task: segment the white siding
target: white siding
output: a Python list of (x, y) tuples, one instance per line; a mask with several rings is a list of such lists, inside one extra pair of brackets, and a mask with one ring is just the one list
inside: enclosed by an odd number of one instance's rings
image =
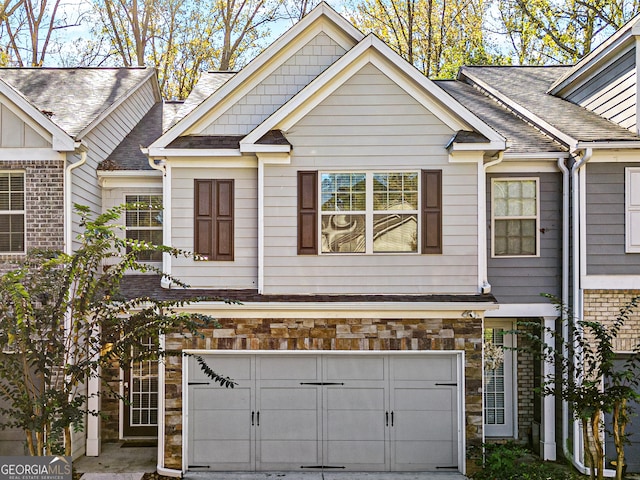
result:
[[(151, 82), (156, 80), (151, 79), (133, 94), (82, 139), (83, 143), (89, 148), (86, 164), (73, 171), (72, 177), (73, 187), (72, 202), (90, 207), (93, 212), (98, 213), (102, 211), (102, 196), (95, 171), (100, 163), (106, 159), (154, 104), (156, 100), (153, 87)], [(78, 217), (74, 215), (73, 222), (74, 239), (80, 232)], [(79, 160), (78, 156), (73, 156), (69, 162), (75, 162)]]
[[(294, 147), (291, 166), (269, 166), (265, 172), (265, 293), (416, 294), (421, 293), (476, 294), (477, 288), (477, 166), (472, 164), (449, 164), (445, 146), (454, 132), (375, 67), (367, 65), (285, 134)], [(296, 171), (313, 170), (398, 170), (443, 169), (443, 228), (444, 254), (438, 255), (400, 254), (298, 256), (297, 251), (297, 206)]]
[(234, 220), (235, 224), (234, 247), (235, 253), (233, 261), (196, 261), (192, 259), (180, 258), (172, 260), (172, 274), (194, 288), (257, 288), (257, 172), (254, 168), (234, 169), (181, 168), (174, 167), (171, 174), (172, 210), (172, 236), (171, 243), (173, 247), (193, 252), (194, 246), (194, 179), (234, 179)]
[(344, 49), (326, 34), (321, 32), (279, 67), (210, 125), (204, 128), (200, 133), (214, 135), (244, 135), (248, 133), (285, 103), (329, 66), (345, 53)]

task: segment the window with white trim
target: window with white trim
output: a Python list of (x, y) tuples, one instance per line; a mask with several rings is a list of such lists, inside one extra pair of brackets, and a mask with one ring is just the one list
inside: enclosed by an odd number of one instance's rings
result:
[(419, 249), (418, 241), (419, 223), (419, 172), (343, 172), (339, 173), (327, 172), (320, 175), (321, 217), (321, 253), (417, 253)]
[(627, 167), (625, 170), (625, 249), (626, 253), (640, 253), (640, 167)]
[(25, 176), (24, 172), (0, 172), (0, 253), (25, 253)]
[[(163, 245), (163, 222), (162, 199), (162, 195), (126, 195), (125, 202), (127, 204), (126, 215), (126, 238), (142, 241), (156, 245)], [(139, 261), (162, 261), (162, 253), (155, 251), (149, 251), (147, 252), (139, 252), (137, 256)]]
[[(505, 322), (493, 323), (487, 321), (488, 325), (484, 330), (485, 361), (484, 370), (484, 423), (486, 436), (501, 437), (514, 437), (514, 387), (515, 383), (513, 366), (514, 362), (513, 335), (505, 332), (513, 327)], [(493, 364), (488, 357), (488, 344), (502, 350), (503, 357), (501, 361)]]
[(492, 257), (508, 257), (539, 256), (539, 182), (537, 178), (493, 178), (492, 183), (492, 205), (491, 218), (492, 240)]

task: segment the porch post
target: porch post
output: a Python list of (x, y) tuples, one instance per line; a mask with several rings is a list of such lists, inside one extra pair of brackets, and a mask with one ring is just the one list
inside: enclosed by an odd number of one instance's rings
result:
[[(544, 396), (542, 399), (542, 429), (540, 441), (540, 453), (543, 460), (556, 460), (556, 440), (555, 429), (556, 425), (555, 416), (555, 396)], [(555, 329), (556, 316), (551, 317), (544, 317), (545, 334), (544, 335), (544, 342), (553, 347), (555, 346), (555, 339), (549, 332)], [(544, 362), (542, 368), (542, 373), (543, 379), (554, 374), (554, 364), (550, 362)]]

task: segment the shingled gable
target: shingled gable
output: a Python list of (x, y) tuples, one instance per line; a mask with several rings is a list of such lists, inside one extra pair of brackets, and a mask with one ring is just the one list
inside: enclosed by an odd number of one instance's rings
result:
[(547, 93), (563, 97), (569, 91), (574, 87), (588, 80), (591, 75), (601, 69), (607, 64), (620, 58), (624, 53), (633, 49), (636, 44), (636, 36), (640, 34), (640, 15), (636, 15), (615, 33), (579, 61), (579, 62), (569, 69), (550, 86)]
[(52, 121), (49, 117), (46, 111), (40, 109), (32, 103), (18, 90), (7, 82), (0, 76), (0, 94), (2, 94), (18, 108), (24, 112), (35, 124), (46, 132), (51, 135), (52, 149), (59, 151), (74, 151), (75, 147), (75, 141), (70, 135)]
[(468, 145), (468, 150), (504, 150), (506, 143), (504, 138), (483, 121), (459, 103), (402, 58), (374, 34), (369, 34), (355, 46), (244, 138), (240, 143), (240, 152), (262, 152), (266, 149), (258, 142), (268, 131), (279, 130), (285, 133), (298, 121), (332, 93), (347, 80), (368, 64), (372, 64), (386, 75), (437, 117), (455, 131), (468, 131), (476, 133), (473, 142), (460, 142)]
[(197, 127), (209, 123), (222, 114), (232, 105), (253, 88), (320, 32), (324, 32), (347, 50), (353, 47), (364, 35), (323, 1), (301, 20), (268, 47), (239, 72), (222, 85), (196, 107), (192, 109), (161, 137), (148, 148), (151, 156), (165, 154), (164, 149), (180, 136), (198, 133)]
[(39, 111), (46, 112), (45, 117), (72, 138), (79, 139), (83, 137), (149, 80), (159, 100), (160, 96), (159, 88), (155, 79), (155, 68), (9, 68), (0, 70), (0, 79), (10, 86)]

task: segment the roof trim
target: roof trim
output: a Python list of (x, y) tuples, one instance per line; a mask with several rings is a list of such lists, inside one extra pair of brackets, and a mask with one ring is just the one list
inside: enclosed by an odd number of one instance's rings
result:
[(566, 134), (533, 113), (507, 96), (472, 74), (469, 69), (462, 66), (458, 74), (465, 77), (478, 87), (501, 102), (509, 109), (525, 118), (535, 126), (554, 139), (565, 144), (571, 151), (575, 150), (578, 140)]
[(553, 83), (547, 92), (553, 95), (557, 95), (584, 76), (589, 75), (590, 71), (597, 67), (620, 48), (627, 49), (631, 46), (626, 44), (630, 41), (635, 45), (634, 35), (640, 34), (640, 13), (630, 20), (615, 33), (584, 57), (565, 74)]
[(485, 136), (490, 142), (498, 142), (502, 145), (501, 149), (506, 148), (506, 140), (488, 125), (463, 106), (396, 53), (385, 43), (373, 34), (369, 34), (355, 46), (299, 92), (245, 137), (240, 143), (240, 149), (247, 152), (254, 151), (255, 145), (263, 136), (273, 129), (286, 131), (367, 64), (371, 64), (385, 73), (411, 96), (431, 111), (455, 131), (470, 128)]
[(4, 95), (42, 128), (52, 135), (52, 150), (70, 152), (75, 150), (77, 145), (74, 139), (25, 97), (22, 93), (7, 82), (0, 78), (0, 93)]
[(346, 36), (354, 43), (358, 42), (365, 36), (361, 32), (326, 3), (322, 2), (270, 45), (246, 66), (225, 83), (221, 87), (182, 118), (149, 147), (165, 147), (178, 137), (182, 135), (215, 110), (225, 111), (233, 93), (243, 94), (258, 83), (280, 64), (270, 70), (268, 66), (273, 59), (292, 51), (298, 42), (293, 42), (303, 36), (310, 27), (322, 19), (326, 19), (335, 25), (342, 35)]
[[(125, 93), (116, 102), (112, 103), (105, 109), (90, 123), (81, 130), (76, 136), (77, 139), (81, 139), (100, 123), (117, 108), (130, 98), (130, 96), (138, 90), (149, 81), (149, 79), (156, 76), (156, 69), (153, 67), (143, 67), (149, 70), (148, 74), (135, 86)], [(160, 93), (158, 81), (151, 82), (151, 83), (159, 101), (162, 98)], [(139, 69), (141, 67), (135, 67)]]

